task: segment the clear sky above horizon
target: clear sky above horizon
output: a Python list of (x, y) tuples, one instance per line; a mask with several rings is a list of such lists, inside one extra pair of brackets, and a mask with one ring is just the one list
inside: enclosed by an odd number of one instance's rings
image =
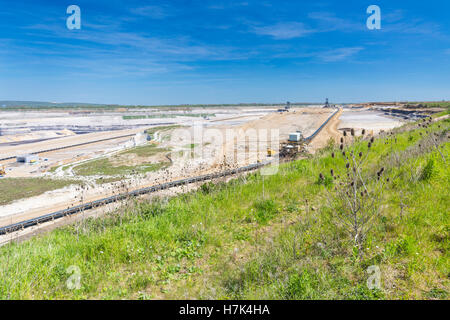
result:
[[(229, 1), (138, 1), (134, 0), (62, 1), (0, 1), (0, 100), (20, 100), (125, 104), (171, 104), (275, 102), (289, 101), (302, 102), (322, 102), (327, 97), (333, 102), (386, 101), (402, 100), (417, 101), (450, 99), (450, 1), (395, 1), (391, 0), (363, 1), (285, 1), (253, 0)], [(66, 27), (67, 7), (73, 3), (81, 8), (81, 30), (70, 30)], [(366, 25), (368, 5), (378, 5), (381, 9), (381, 30), (369, 30)]]

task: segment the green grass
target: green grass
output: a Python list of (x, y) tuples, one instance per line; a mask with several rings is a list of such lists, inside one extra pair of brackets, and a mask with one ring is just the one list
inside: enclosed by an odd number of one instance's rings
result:
[(154, 163), (148, 162), (144, 162), (138, 165), (114, 165), (113, 159), (126, 154), (133, 154), (139, 157), (150, 157), (158, 154), (159, 153), (164, 153), (170, 151), (168, 148), (160, 148), (154, 144), (147, 144), (120, 153), (111, 157), (113, 158), (102, 158), (84, 163), (76, 166), (73, 168), (73, 172), (78, 175), (84, 176), (101, 175), (105, 176), (126, 175), (130, 174), (134, 172), (141, 173), (156, 171), (166, 167), (170, 164), (168, 161)]
[(91, 161), (80, 165), (73, 168), (73, 172), (78, 175), (85, 176), (101, 175), (103, 176), (126, 175), (132, 174), (134, 172), (139, 173), (143, 173), (155, 171), (159, 170), (168, 166), (168, 162), (148, 163), (143, 163), (135, 166), (119, 165), (120, 166), (113, 165), (110, 160), (106, 158), (102, 158), (97, 160)]
[(112, 177), (110, 178), (100, 178), (95, 180), (95, 183), (99, 185), (109, 183), (121, 181), (124, 178), (120, 177)]
[(77, 184), (80, 182), (73, 180), (56, 180), (40, 178), (4, 178), (0, 180), (0, 205), (4, 205), (12, 202), (15, 200), (36, 196), (44, 193), (48, 191), (59, 189), (67, 186), (73, 184)]
[(182, 127), (181, 125), (168, 125), (166, 126), (159, 126), (150, 128), (145, 131), (145, 132), (149, 134), (153, 134), (158, 131), (165, 131)]
[(141, 146), (140, 146), (126, 151), (120, 154), (134, 154), (140, 157), (148, 157), (164, 152), (168, 152), (171, 150), (167, 148), (160, 148), (156, 145), (154, 144), (149, 144)]
[(136, 116), (122, 116), (122, 119), (125, 120), (130, 120), (141, 119), (145, 119), (148, 117), (145, 115), (138, 115)]
[(188, 149), (193, 149), (199, 145), (200, 144), (196, 144), (193, 143), (185, 145), (182, 147)]
[[(341, 160), (332, 158), (333, 147), (329, 147), (312, 158), (281, 165), (276, 175), (262, 177), (257, 172), (226, 183), (207, 184), (198, 191), (174, 197), (166, 201), (136, 202), (104, 218), (90, 219), (80, 224), (68, 226), (19, 244), (13, 244), (0, 248), (0, 298), (6, 299), (119, 298), (145, 299), (149, 298), (288, 299), (448, 299), (450, 262), (449, 251), (449, 204), (448, 188), (450, 176), (448, 167), (450, 144), (446, 142), (442, 151), (446, 158), (445, 164), (438, 152), (430, 151), (414, 154), (411, 150), (421, 142), (420, 132), (449, 130), (448, 119), (425, 129), (399, 130), (394, 139), (387, 137), (375, 141), (365, 171), (383, 165), (392, 181), (382, 198), (381, 215), (374, 222), (365, 244), (365, 254), (361, 257), (354, 253), (352, 241), (333, 220), (325, 198), (324, 188), (333, 187), (317, 183), (319, 172), (327, 173)], [(366, 284), (369, 275), (366, 269), (373, 264), (381, 269), (381, 289), (369, 289)], [(71, 290), (65, 285), (71, 274), (66, 271), (69, 266), (79, 266), (81, 274), (80, 289)], [(393, 153), (402, 157), (397, 165)]]
[(183, 114), (163, 114), (141, 115), (129, 116), (131, 115), (126, 116), (122, 116), (123, 120), (130, 120), (143, 119), (164, 118), (176, 118), (177, 116), (194, 117), (213, 117), (216, 115), (212, 113), (202, 113), (198, 114), (194, 113), (185, 113)]
[(440, 102), (434, 102), (422, 103), (424, 106), (434, 108), (450, 108), (450, 101), (442, 101)]

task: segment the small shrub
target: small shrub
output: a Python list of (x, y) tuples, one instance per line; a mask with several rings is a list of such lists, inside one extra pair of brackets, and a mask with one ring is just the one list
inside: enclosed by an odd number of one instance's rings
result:
[(428, 298), (433, 299), (437, 299), (442, 300), (447, 299), (448, 295), (448, 293), (446, 290), (437, 288), (434, 288), (429, 291), (430, 292), (425, 293), (425, 296)]
[(215, 184), (212, 182), (207, 182), (209, 183), (202, 184), (200, 189), (203, 194), (210, 194), (215, 188)]
[(420, 180), (423, 181), (427, 181), (433, 177), (435, 169), (434, 162), (434, 160), (433, 159), (429, 159), (427, 163), (424, 168), (423, 168), (420, 176)]
[(333, 183), (333, 178), (329, 176), (325, 175), (321, 175), (323, 176), (319, 176), (316, 182), (316, 184), (321, 185), (323, 185), (327, 187), (331, 186)]
[(165, 205), (159, 200), (156, 201), (148, 204), (144, 204), (140, 206), (140, 211), (139, 209), (140, 214), (144, 217), (150, 217), (157, 216), (163, 214), (166, 210), (166, 209)]
[(402, 236), (402, 237), (397, 240), (398, 241), (388, 243), (384, 249), (384, 253), (386, 257), (399, 256), (410, 255), (416, 252), (416, 241), (412, 237), (406, 236)]
[(306, 270), (305, 270), (298, 274), (296, 273), (289, 276), (286, 284), (280, 289), (280, 293), (283, 299), (310, 299), (317, 298), (317, 294), (316, 292), (319, 286), (320, 282), (318, 276)]
[(262, 201), (255, 202), (254, 207), (256, 210), (255, 214), (255, 218), (258, 223), (265, 223), (270, 220), (278, 213), (278, 209), (276, 203), (272, 200), (262, 200)]

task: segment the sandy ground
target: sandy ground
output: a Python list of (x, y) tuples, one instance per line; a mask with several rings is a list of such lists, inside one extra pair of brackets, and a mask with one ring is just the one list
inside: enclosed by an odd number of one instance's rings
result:
[(346, 109), (340, 118), (341, 122), (338, 127), (338, 129), (351, 128), (358, 130), (365, 129), (365, 130), (374, 134), (378, 134), (382, 130), (388, 130), (400, 126), (405, 122), (384, 115), (380, 112), (367, 110), (368, 109), (356, 110), (350, 110)]
[(107, 139), (118, 137), (130, 134), (136, 134), (144, 130), (141, 128), (137, 128), (139, 129), (122, 130), (90, 133), (81, 135), (75, 135), (59, 138), (58, 140), (44, 141), (39, 142), (35, 143), (12, 146), (0, 147), (0, 153), (2, 158), (23, 154), (30, 153), (38, 152), (44, 150), (55, 148), (65, 147), (77, 144), (96, 141), (96, 140)]
[(17, 145), (19, 144), (37, 142), (41, 140), (47, 140), (59, 138), (67, 136), (71, 136), (76, 134), (72, 130), (63, 129), (65, 130), (47, 131), (38, 131), (21, 134), (11, 135), (6, 135), (0, 136), (0, 147), (11, 145)]
[(344, 110), (340, 109), (336, 114), (328, 123), (322, 130), (321, 132), (314, 137), (308, 147), (308, 152), (314, 153), (318, 150), (326, 146), (329, 140), (331, 139), (336, 142), (338, 142), (341, 135), (341, 133), (338, 129), (341, 122), (341, 118)]
[[(96, 156), (116, 150), (122, 149), (126, 147), (136, 134), (142, 132), (142, 129), (133, 129), (129, 130), (122, 130), (110, 132), (104, 132), (79, 135), (74, 135), (53, 140), (43, 141), (15, 146), (0, 147), (1, 158), (17, 155), (37, 152), (54, 148), (62, 148), (71, 146), (82, 143), (90, 143), (82, 146), (68, 148), (50, 152), (41, 152), (38, 154), (40, 159), (38, 163), (30, 164), (17, 164), (14, 159), (3, 161), (0, 164), (6, 164), (8, 177), (37, 177), (41, 176), (52, 167), (84, 159), (94, 158)], [(103, 139), (110, 139), (110, 140), (99, 142), (94, 142)], [(120, 137), (126, 135), (132, 135), (128, 137)]]

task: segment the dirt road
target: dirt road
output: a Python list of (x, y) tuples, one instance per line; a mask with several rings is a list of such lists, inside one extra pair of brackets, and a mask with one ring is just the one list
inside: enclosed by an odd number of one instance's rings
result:
[(336, 115), (330, 120), (320, 133), (315, 136), (311, 141), (309, 147), (309, 151), (313, 153), (322, 148), (326, 146), (329, 140), (332, 139), (336, 142), (338, 142), (341, 135), (341, 133), (338, 128), (340, 121), (340, 116), (342, 115), (343, 111), (341, 108)]

